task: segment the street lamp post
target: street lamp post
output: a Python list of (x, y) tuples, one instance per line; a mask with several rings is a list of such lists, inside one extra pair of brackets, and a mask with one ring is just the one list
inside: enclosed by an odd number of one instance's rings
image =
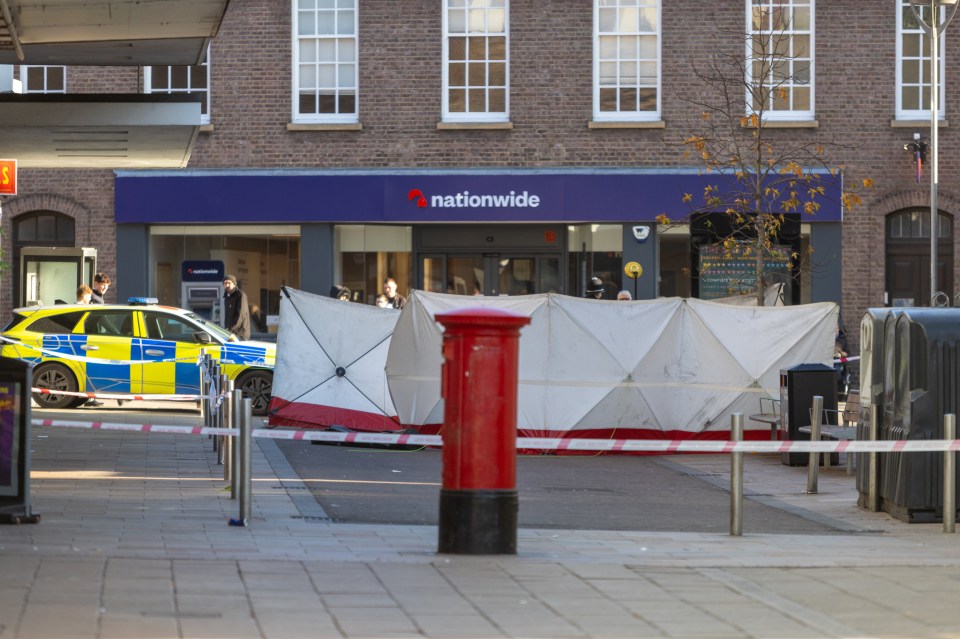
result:
[[(931, 255), (930, 272), (930, 306), (937, 293), (938, 195), (938, 123), (939, 101), (939, 37), (949, 24), (957, 12), (958, 0), (909, 0), (913, 14), (931, 41), (930, 76), (931, 80), (930, 101), (931, 131), (930, 150), (931, 182), (930, 205), (930, 251)], [(923, 19), (923, 7), (929, 7), (929, 22)]]

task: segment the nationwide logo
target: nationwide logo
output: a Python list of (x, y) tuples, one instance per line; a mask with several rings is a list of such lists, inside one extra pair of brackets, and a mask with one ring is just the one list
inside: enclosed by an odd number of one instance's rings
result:
[(433, 195), (428, 198), (420, 189), (411, 189), (408, 193), (408, 201), (415, 201), (418, 208), (537, 208), (540, 204), (540, 196), (525, 191), (518, 193), (512, 190), (504, 194), (473, 194), (468, 191), (443, 195)]
[(220, 272), (216, 269), (192, 268), (187, 269), (188, 274), (197, 275), (215, 275)]

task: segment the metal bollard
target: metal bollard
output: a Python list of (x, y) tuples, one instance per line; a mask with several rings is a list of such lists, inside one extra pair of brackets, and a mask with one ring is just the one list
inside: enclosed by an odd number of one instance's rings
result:
[[(210, 370), (211, 386), (211, 427), (219, 427), (219, 414), (220, 378), (219, 363), (216, 361), (212, 361)], [(219, 453), (219, 437), (213, 436), (213, 451), (218, 454), (218, 463), (220, 462)]]
[[(730, 536), (742, 536), (743, 477), (743, 451), (733, 451), (731, 455), (731, 473), (730, 477), (731, 487)], [(743, 413), (734, 413), (731, 417), (731, 440), (738, 442), (743, 440)]]
[[(868, 453), (868, 507), (871, 512), (877, 512), (880, 510), (879, 487), (879, 459), (877, 451), (872, 451)], [(875, 442), (878, 440), (878, 416), (879, 410), (876, 405), (871, 405), (869, 413), (869, 440)]]
[[(222, 373), (219, 377), (219, 386), (221, 393), (219, 401), (220, 405), (218, 411), (217, 427), (222, 429), (229, 427), (229, 422), (225, 414), (226, 404), (226, 390), (229, 379), (227, 375)], [(223, 436), (218, 436), (218, 463), (227, 467), (228, 463), (225, 454), (226, 441), (230, 438)], [(227, 479), (228, 475), (225, 468), (224, 478)]]
[(244, 398), (241, 402), (239, 449), (240, 475), (240, 483), (239, 504), (240, 518), (244, 526), (251, 516), (252, 480), (252, 427), (253, 423), (252, 416), (252, 399)]
[[(956, 525), (956, 499), (955, 452), (947, 449), (944, 453), (944, 468), (943, 473), (944, 477), (943, 494), (943, 533), (954, 533)], [(944, 440), (954, 441), (956, 435), (956, 414), (944, 414)]]
[(241, 390), (237, 389), (233, 389), (230, 396), (231, 402), (231, 418), (230, 427), (237, 430), (238, 434), (232, 439), (231, 446), (231, 499), (237, 499), (239, 491), (240, 477), (240, 452), (239, 439), (240, 417), (240, 408), (242, 404), (243, 395)]
[[(234, 381), (224, 376), (224, 387), (226, 391), (221, 411), (222, 415), (222, 421), (221, 426), (228, 429), (234, 427), (233, 420), (233, 393)], [(222, 441), (223, 452), (222, 455), (222, 461), (224, 469), (224, 480), (231, 482), (231, 499), (234, 491), (232, 477), (234, 438), (231, 436), (223, 436)]]
[[(816, 494), (818, 491), (818, 481), (819, 461), (820, 453), (816, 451), (811, 451), (809, 455), (807, 486), (806, 494)], [(820, 441), (820, 431), (822, 412), (823, 396), (813, 396), (810, 442)]]
[(200, 362), (200, 392), (201, 398), (199, 403), (201, 416), (201, 422), (204, 427), (209, 427), (209, 409), (206, 398), (209, 394), (209, 380), (207, 372), (207, 368), (209, 363), (209, 354), (202, 348)]

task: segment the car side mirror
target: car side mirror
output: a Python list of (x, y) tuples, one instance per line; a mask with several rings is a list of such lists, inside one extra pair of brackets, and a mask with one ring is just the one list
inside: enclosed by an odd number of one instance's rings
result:
[(195, 342), (202, 344), (208, 344), (212, 343), (211, 335), (203, 331), (196, 331), (194, 335)]

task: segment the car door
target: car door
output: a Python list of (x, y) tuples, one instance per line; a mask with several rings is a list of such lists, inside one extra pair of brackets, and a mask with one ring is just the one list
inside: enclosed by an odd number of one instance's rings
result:
[(78, 347), (87, 360), (85, 365), (86, 377), (86, 390), (90, 392), (109, 393), (141, 393), (140, 373), (141, 369), (140, 364), (134, 363), (142, 358), (134, 339), (135, 329), (135, 317), (132, 309), (94, 309), (88, 313), (79, 329), (84, 337)]
[(186, 319), (175, 314), (157, 310), (145, 310), (141, 311), (145, 336), (141, 341), (144, 361), (143, 378), (143, 393), (148, 394), (198, 394), (200, 390), (200, 371), (197, 361), (203, 347), (207, 347), (212, 354), (218, 350), (218, 344), (202, 344), (197, 342), (196, 333), (202, 330)]

